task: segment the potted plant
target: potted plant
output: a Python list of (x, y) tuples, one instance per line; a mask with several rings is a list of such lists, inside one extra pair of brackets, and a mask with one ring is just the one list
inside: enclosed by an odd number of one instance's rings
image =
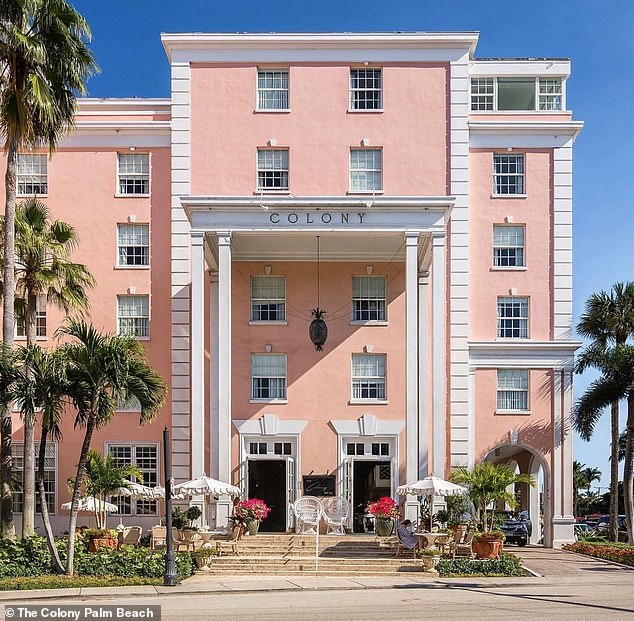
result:
[(441, 557), (441, 552), (437, 549), (426, 549), (419, 550), (417, 555), (421, 558), (423, 569), (425, 572), (429, 573), (438, 574), (437, 570), (435, 569)]
[(93, 529), (85, 529), (82, 534), (83, 538), (87, 542), (89, 551), (96, 553), (103, 549), (116, 549), (118, 545), (118, 534), (116, 530), (110, 529), (95, 528)]
[(209, 541), (203, 544), (200, 548), (192, 552), (191, 554), (198, 569), (208, 566), (214, 556), (216, 556), (216, 550)]
[(258, 533), (260, 522), (268, 516), (270, 509), (263, 500), (255, 498), (238, 502), (234, 507), (234, 523), (244, 525), (250, 535), (255, 535)]
[(178, 530), (183, 530), (187, 525), (188, 521), (187, 514), (179, 507), (175, 507), (172, 511), (172, 527)]
[(490, 531), (481, 532), (474, 535), (472, 543), (472, 548), (478, 559), (493, 559), (498, 558), (502, 548), (505, 537), (503, 532), (499, 530), (488, 530)]
[(385, 496), (380, 498), (378, 501), (370, 502), (367, 507), (367, 512), (375, 517), (375, 531), (378, 537), (387, 537), (392, 534), (394, 527), (394, 521), (399, 515), (398, 504), (390, 497)]
[(196, 505), (192, 505), (186, 510), (185, 514), (188, 524), (183, 528), (191, 530), (197, 530), (197, 528), (193, 523), (200, 518), (202, 514), (202, 510)]

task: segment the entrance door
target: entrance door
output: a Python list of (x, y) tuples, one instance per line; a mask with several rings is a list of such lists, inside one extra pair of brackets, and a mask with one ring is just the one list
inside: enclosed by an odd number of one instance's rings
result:
[(353, 459), (352, 464), (352, 475), (353, 528), (354, 532), (367, 532), (370, 525), (364, 522), (364, 517), (368, 503), (377, 500), (381, 497), (391, 495), (392, 483), (392, 468), (391, 461), (381, 461)]
[(257, 459), (248, 459), (248, 493), (250, 498), (258, 498), (263, 500), (271, 510), (267, 518), (260, 523), (260, 532), (286, 532), (287, 524), (287, 468), (286, 461), (282, 459), (269, 460)]

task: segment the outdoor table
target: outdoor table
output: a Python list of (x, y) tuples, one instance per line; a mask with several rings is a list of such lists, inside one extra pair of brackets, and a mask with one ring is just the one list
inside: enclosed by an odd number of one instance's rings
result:
[(440, 544), (444, 544), (448, 539), (449, 535), (446, 533), (419, 532), (415, 534), (419, 537), (419, 548), (424, 549), (437, 550), (441, 550), (436, 544), (437, 540)]

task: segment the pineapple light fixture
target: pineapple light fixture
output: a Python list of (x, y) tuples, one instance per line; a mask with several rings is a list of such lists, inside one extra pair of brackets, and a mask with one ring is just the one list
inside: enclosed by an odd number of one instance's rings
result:
[(328, 335), (328, 329), (325, 320), (326, 311), (320, 308), (320, 236), (317, 236), (317, 306), (310, 311), (313, 318), (309, 326), (309, 335), (312, 343), (315, 347), (315, 351), (323, 351), (323, 346), (326, 342)]

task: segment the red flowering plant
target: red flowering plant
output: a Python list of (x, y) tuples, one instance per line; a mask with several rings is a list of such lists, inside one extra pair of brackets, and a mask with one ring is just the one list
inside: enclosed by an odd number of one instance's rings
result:
[(243, 500), (237, 503), (234, 507), (234, 515), (233, 519), (234, 523), (246, 525), (253, 521), (260, 521), (264, 519), (268, 516), (270, 509), (263, 500), (255, 498), (251, 499)]
[(378, 501), (370, 502), (367, 507), (368, 514), (369, 513), (377, 518), (390, 519), (396, 519), (399, 515), (399, 511), (397, 503), (390, 497), (385, 496), (380, 498)]

